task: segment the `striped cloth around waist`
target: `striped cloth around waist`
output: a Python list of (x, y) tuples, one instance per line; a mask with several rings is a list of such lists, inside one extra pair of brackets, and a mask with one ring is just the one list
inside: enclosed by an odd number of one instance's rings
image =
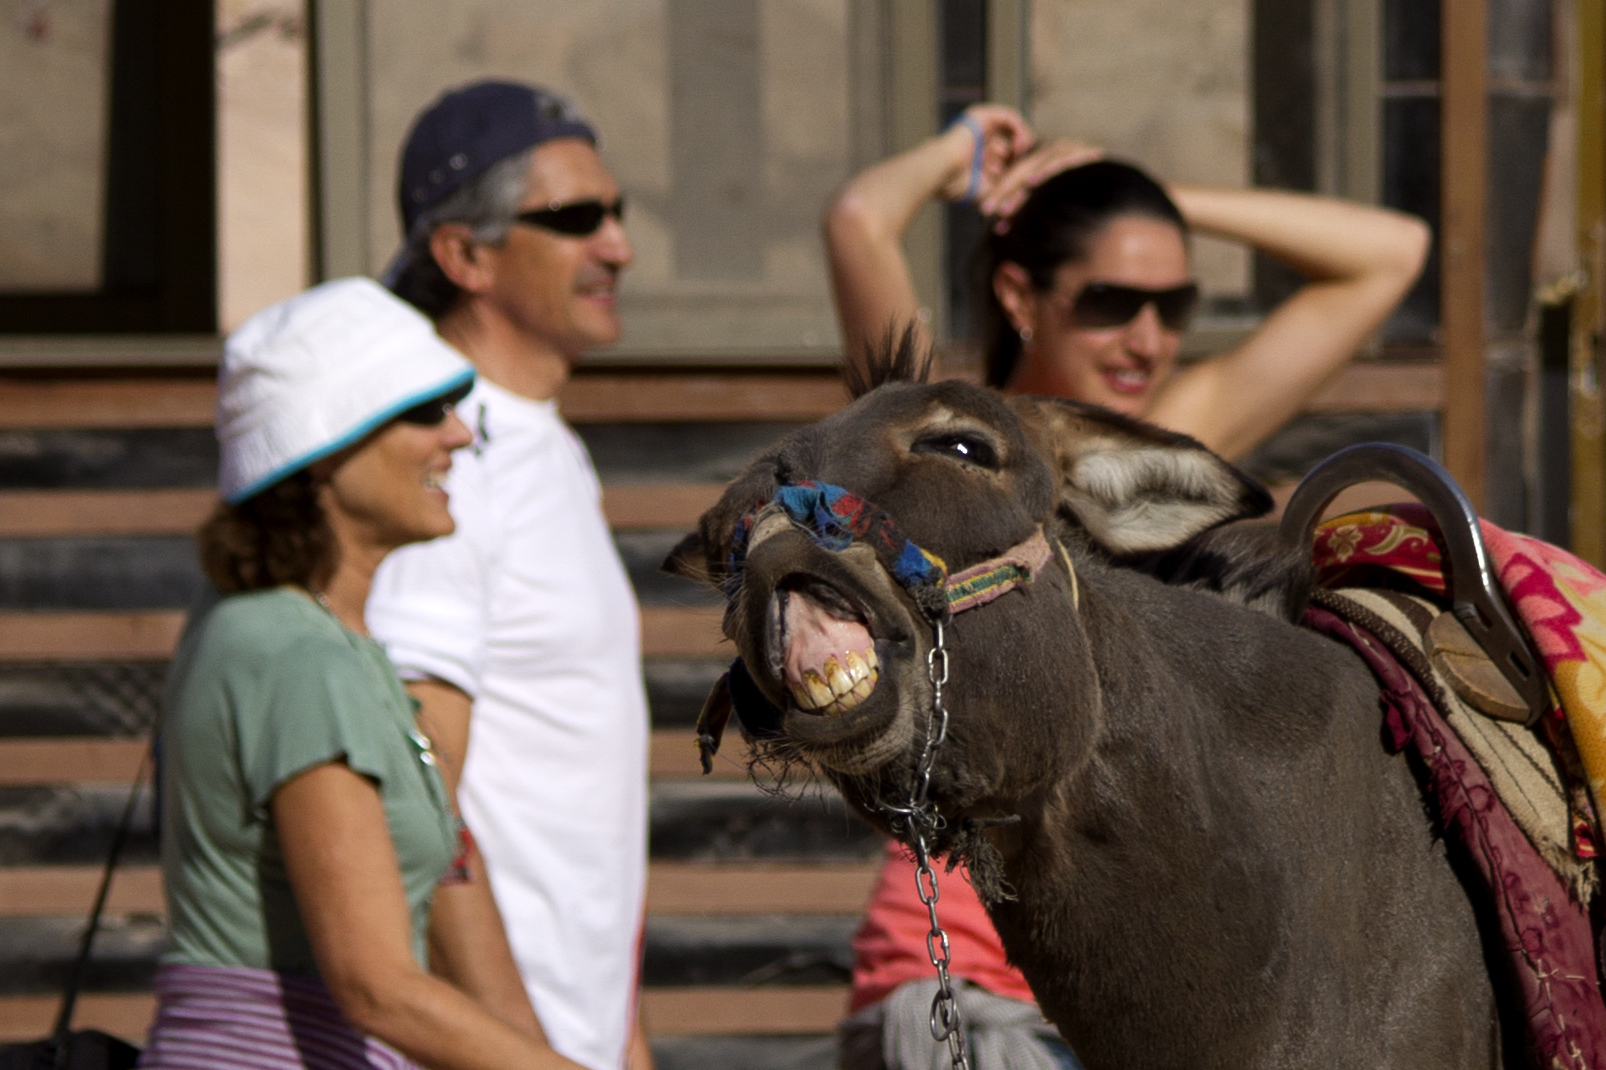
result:
[(418, 1066), (386, 1044), (358, 1033), (338, 1008), (321, 979), (314, 976), (280, 973), (268, 970), (164, 964), (154, 977), (158, 1008), (147, 1046), (137, 1065), (142, 1070), (417, 1070)]

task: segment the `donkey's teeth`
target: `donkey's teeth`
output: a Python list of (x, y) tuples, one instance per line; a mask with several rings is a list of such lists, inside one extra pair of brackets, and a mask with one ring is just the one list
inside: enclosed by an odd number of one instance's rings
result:
[(817, 671), (811, 669), (804, 672), (803, 686), (809, 697), (808, 708), (821, 708), (832, 702), (835, 697), (830, 687)]
[(843, 667), (835, 655), (826, 658), (822, 674), (834, 696), (841, 696), (850, 692), (854, 686), (855, 680)]

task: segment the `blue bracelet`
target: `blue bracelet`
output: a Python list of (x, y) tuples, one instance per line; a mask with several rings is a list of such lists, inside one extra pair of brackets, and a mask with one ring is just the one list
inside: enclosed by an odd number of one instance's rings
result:
[(985, 147), (984, 133), (979, 123), (969, 115), (963, 113), (949, 124), (949, 128), (959, 125), (966, 127), (973, 135), (974, 148), (966, 191), (961, 199), (961, 203), (974, 203), (978, 194), (981, 180)]

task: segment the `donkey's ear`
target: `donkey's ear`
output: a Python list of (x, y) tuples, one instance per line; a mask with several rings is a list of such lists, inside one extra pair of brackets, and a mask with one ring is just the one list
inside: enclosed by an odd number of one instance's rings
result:
[(742, 516), (772, 496), (776, 483), (776, 460), (772, 452), (755, 459), (741, 477), (727, 487), (716, 504), (706, 511), (699, 520), (698, 529), (685, 537), (668, 554), (661, 567), (665, 572), (718, 587), (723, 583), (736, 525)]
[(1058, 509), (1085, 529), (1097, 544), (1120, 556), (1167, 550), (1181, 545), (1200, 533), (1228, 521), (1265, 515), (1274, 504), (1267, 490), (1195, 440), (1092, 405), (1058, 399), (1018, 397), (1010, 401), (1031, 440), (1058, 477)]

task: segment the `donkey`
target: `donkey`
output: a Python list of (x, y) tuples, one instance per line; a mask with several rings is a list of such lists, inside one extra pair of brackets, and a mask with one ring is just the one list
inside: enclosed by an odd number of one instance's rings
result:
[[(1301, 1067), (1496, 1067), (1521, 1063), (1520, 1041), (1502, 1029), (1473, 897), (1433, 825), (1412, 767), (1380, 745), (1378, 685), (1356, 654), (1289, 621), (1299, 602), (1300, 569), (1234, 549), (1217, 525), (1267, 511), (1266, 492), (1196, 442), (1088, 405), (999, 395), (957, 382), (886, 384), (757, 458), (668, 558), (666, 569), (716, 582), (728, 594), (724, 627), (751, 679), (744, 721), (763, 705), (776, 733), (754, 746), (824, 773), (866, 819), (891, 836), (904, 833), (888, 809), (907, 800), (926, 741), (935, 610), (909, 571), (937, 556), (952, 574), (1004, 555), (1024, 581), (946, 622), (948, 738), (935, 752), (928, 795), (943, 820), (931, 848), (967, 865), (1013, 963), (1024, 973), (1043, 1010), (1090, 1069)], [(915, 549), (869, 538), (835, 546), (795, 520), (822, 484), (852, 492), (873, 535), (898, 529)], [(1130, 566), (1143, 558), (1172, 582)]]

